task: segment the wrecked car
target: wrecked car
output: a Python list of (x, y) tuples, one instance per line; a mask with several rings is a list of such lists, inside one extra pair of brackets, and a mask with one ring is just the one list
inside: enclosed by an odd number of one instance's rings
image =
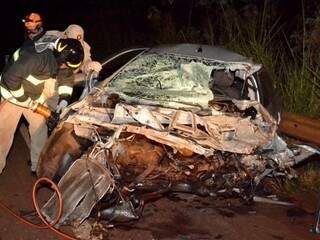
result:
[[(87, 84), (90, 88), (87, 95), (67, 108), (61, 116), (61, 121), (51, 135), (42, 152), (37, 172), (38, 176), (45, 176), (57, 181), (63, 197), (63, 213), (59, 224), (70, 222), (81, 224), (90, 214), (109, 221), (127, 221), (139, 218), (145, 203), (159, 198), (171, 192), (180, 192), (196, 194), (202, 196), (238, 196), (247, 199), (253, 196), (255, 188), (263, 178), (271, 174), (287, 174), (290, 168), (304, 157), (287, 147), (286, 143), (276, 134), (277, 126), (280, 116), (281, 104), (276, 94), (272, 80), (263, 66), (255, 63), (243, 56), (219, 47), (190, 44), (180, 44), (163, 46), (147, 49), (138, 49), (139, 53), (119, 69), (101, 81), (96, 85), (91, 82)], [(55, 195), (41, 208), (48, 221), (54, 220), (56, 210)], [(103, 75), (109, 61), (104, 64)]]

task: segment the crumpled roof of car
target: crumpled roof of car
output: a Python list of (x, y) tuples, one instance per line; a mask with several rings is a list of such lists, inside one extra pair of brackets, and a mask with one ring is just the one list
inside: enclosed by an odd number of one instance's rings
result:
[(218, 46), (203, 45), (197, 44), (172, 44), (168, 45), (163, 45), (154, 47), (148, 51), (160, 54), (170, 54), (186, 56), (203, 58), (220, 61), (229, 62), (243, 62), (248, 63), (252, 62), (246, 57), (241, 55), (234, 52)]

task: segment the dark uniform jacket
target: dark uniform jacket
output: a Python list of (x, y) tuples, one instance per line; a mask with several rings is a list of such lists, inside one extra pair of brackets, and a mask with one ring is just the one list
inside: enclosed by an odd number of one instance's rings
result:
[[(34, 46), (24, 46), (16, 51), (4, 69), (1, 78), (1, 88), (0, 86), (1, 95), (5, 98), (15, 98), (17, 101), (22, 102), (26, 101), (29, 97), (33, 100), (40, 101), (43, 96), (43, 92), (45, 80), (52, 78), (56, 78), (57, 80), (60, 98), (71, 98), (73, 82), (74, 78), (72, 70), (66, 69), (59, 69), (56, 59), (52, 50), (48, 49), (40, 53), (36, 53)], [(8, 91), (11, 95), (9, 97)]]

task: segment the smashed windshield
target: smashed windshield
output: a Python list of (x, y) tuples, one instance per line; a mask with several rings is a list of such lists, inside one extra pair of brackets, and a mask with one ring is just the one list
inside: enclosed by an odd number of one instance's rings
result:
[(209, 100), (213, 99), (213, 95), (209, 87), (210, 76), (213, 68), (209, 64), (175, 56), (154, 54), (149, 53), (139, 57), (122, 70), (111, 82), (108, 88), (108, 92), (117, 93), (128, 102), (133, 102), (142, 103), (144, 99), (150, 104), (154, 104), (166, 106), (175, 107), (179, 104), (183, 104), (207, 107)]

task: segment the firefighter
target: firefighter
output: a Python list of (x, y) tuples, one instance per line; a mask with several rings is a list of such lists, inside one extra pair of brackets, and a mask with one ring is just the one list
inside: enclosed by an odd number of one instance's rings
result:
[(38, 13), (30, 13), (21, 21), (24, 23), (25, 33), (25, 39), (24, 45), (28, 45), (33, 43), (35, 41), (42, 37), (44, 35), (43, 22), (41, 15)]
[(0, 106), (0, 137), (1, 141), (0, 148), (0, 174), (5, 166), (6, 158), (12, 144), (17, 125), (22, 115), (25, 117), (29, 124), (29, 131), (31, 139), (30, 156), (31, 154), (31, 171), (35, 173), (37, 166), (38, 158), (47, 138), (47, 134), (46, 117), (49, 118), (51, 114), (44, 105), (47, 97), (43, 94), (44, 82), (52, 78), (56, 78), (58, 83), (59, 102), (57, 108), (60, 110), (68, 104), (73, 90), (73, 83), (74, 79), (73, 70), (78, 68), (83, 63), (83, 48), (80, 42), (74, 39), (57, 39), (53, 44), (52, 49), (49, 48), (39, 53), (35, 51), (35, 47), (29, 47), (21, 48), (17, 55), (11, 58), (9, 62), (5, 67), (2, 73), (0, 81), (0, 90), (1, 96), (5, 99)]
[(87, 75), (90, 71), (94, 71), (98, 73), (99, 73), (102, 68), (101, 64), (97, 61), (93, 61), (91, 57), (91, 49), (89, 45), (84, 39), (84, 31), (82, 27), (76, 24), (71, 24), (62, 32), (53, 30), (51, 31), (47, 31), (45, 35), (50, 35), (63, 38), (71, 38), (76, 39), (80, 41), (83, 47), (84, 51), (84, 60), (80, 67), (75, 71), (75, 82), (80, 82), (85, 80)]
[(80, 25), (72, 24), (67, 27), (64, 32), (54, 31), (56, 30), (44, 32), (43, 25), (43, 20), (40, 14), (34, 12), (29, 14), (23, 19), (26, 35), (26, 41), (23, 45), (28, 45), (37, 41), (45, 34), (48, 35), (54, 35), (58, 38), (71, 38), (76, 39), (80, 41), (84, 50), (84, 60), (80, 67), (77, 70), (78, 74), (81, 70), (82, 74), (75, 77), (77, 78), (81, 78), (85, 79), (85, 75), (88, 74), (91, 70), (99, 73), (102, 67), (100, 63), (92, 60), (91, 56), (90, 47), (86, 41), (84, 41), (84, 30)]
[(76, 39), (80, 41), (83, 47), (84, 51), (84, 59), (83, 63), (80, 67), (80, 69), (83, 73), (87, 74), (91, 70), (96, 72), (99, 73), (102, 67), (100, 63), (97, 61), (93, 61), (91, 57), (90, 47), (86, 41), (84, 41), (84, 31), (82, 27), (78, 25), (74, 24), (72, 24), (68, 26), (64, 32), (64, 33), (67, 38), (71, 38)]
[(25, 40), (20, 48), (16, 50), (13, 54), (12, 58), (14, 61), (18, 58), (20, 50), (25, 47), (29, 48), (34, 46), (34, 41), (36, 41), (40, 39), (44, 34), (42, 18), (39, 13), (29, 13), (22, 21), (24, 24), (25, 36)]
[[(44, 35), (39, 39), (37, 39), (34, 43), (37, 52), (42, 51), (47, 47), (47, 43), (53, 41), (58, 38), (71, 38), (76, 39), (80, 41), (84, 50), (84, 60), (82, 64), (78, 68), (74, 70), (74, 84), (80, 83), (85, 81), (89, 73), (93, 71), (97, 73), (96, 75), (99, 73), (102, 67), (100, 63), (91, 59), (90, 47), (84, 40), (84, 31), (81, 26), (74, 24), (67, 26), (66, 31), (60, 31), (54, 30), (46, 31)], [(50, 81), (46, 81), (44, 93), (45, 92), (49, 99), (48, 102), (49, 108), (55, 110), (57, 105), (56, 84), (55, 80), (53, 79)]]

